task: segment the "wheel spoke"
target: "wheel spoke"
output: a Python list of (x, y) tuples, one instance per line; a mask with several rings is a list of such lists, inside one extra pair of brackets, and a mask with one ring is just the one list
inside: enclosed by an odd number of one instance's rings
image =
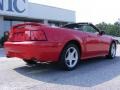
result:
[(73, 64), (72, 65), (72, 60), (69, 60), (69, 65), (72, 66)]
[(70, 59), (69, 54), (66, 58), (66, 60), (69, 60)]
[(76, 52), (76, 50), (72, 50), (74, 51), (71, 53), (72, 55), (73, 57)]

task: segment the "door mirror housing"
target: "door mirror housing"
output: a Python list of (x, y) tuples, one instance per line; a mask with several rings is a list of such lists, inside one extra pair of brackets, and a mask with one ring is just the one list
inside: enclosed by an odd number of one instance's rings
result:
[(104, 35), (105, 33), (105, 31), (101, 31), (100, 30), (99, 35)]

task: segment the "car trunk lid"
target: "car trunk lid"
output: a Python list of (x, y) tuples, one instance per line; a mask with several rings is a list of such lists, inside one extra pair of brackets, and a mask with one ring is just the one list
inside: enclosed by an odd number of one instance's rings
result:
[(14, 26), (13, 27), (10, 33), (9, 40), (9, 41), (18, 42), (26, 41), (39, 40), (46, 40), (45, 33), (44, 34), (43, 30), (41, 30), (42, 25), (37, 23), (27, 23), (25, 24), (21, 24)]

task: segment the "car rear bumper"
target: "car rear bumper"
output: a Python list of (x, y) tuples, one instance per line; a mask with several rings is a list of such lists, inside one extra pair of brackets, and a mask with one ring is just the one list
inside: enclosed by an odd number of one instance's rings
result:
[(34, 59), (41, 62), (57, 61), (59, 58), (60, 53), (62, 48), (62, 44), (60, 43), (56, 43), (44, 41), (32, 42), (34, 41), (30, 42), (27, 42), (28, 41), (24, 42), (6, 42), (4, 46), (5, 48), (7, 58), (8, 57), (17, 57), (23, 59), (28, 59), (26, 60)]

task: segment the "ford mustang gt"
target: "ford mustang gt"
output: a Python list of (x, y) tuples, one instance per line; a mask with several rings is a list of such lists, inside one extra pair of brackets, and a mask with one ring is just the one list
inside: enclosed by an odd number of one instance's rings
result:
[(81, 60), (85, 60), (86, 59), (100, 56), (104, 56), (110, 59), (111, 59), (115, 58), (116, 54), (116, 42), (112, 37), (105, 35), (105, 32), (100, 30), (92, 24), (90, 23), (78, 23), (68, 24), (62, 27), (58, 28), (54, 27), (50, 27), (50, 26), (37, 23), (24, 23), (26, 24), (21, 24), (13, 26), (10, 32), (10, 35), (8, 40), (5, 44), (4, 46), (6, 51), (6, 56), (10, 58), (11, 57), (16, 57), (20, 58), (26, 62), (28, 64), (32, 64), (38, 62), (58, 62), (61, 67), (67, 70), (72, 70), (77, 66), (79, 61)]

